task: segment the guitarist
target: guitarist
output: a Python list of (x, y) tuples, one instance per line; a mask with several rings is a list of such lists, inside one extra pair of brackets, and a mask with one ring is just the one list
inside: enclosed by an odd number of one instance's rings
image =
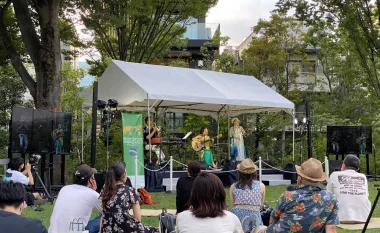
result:
[(202, 160), (202, 157), (205, 162), (207, 167), (217, 168), (213, 160), (213, 157), (212, 152), (210, 149), (211, 144), (214, 143), (214, 139), (210, 138), (208, 135), (208, 129), (204, 127), (202, 127), (200, 131), (200, 135), (197, 136), (192, 139), (193, 140), (197, 140), (204, 144), (204, 148), (202, 151), (198, 152), (198, 154)]

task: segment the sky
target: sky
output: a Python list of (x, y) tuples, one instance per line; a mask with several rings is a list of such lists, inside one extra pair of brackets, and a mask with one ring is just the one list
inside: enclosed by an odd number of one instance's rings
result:
[(222, 36), (228, 36), (231, 38), (228, 45), (237, 46), (251, 33), (251, 28), (257, 23), (260, 18), (269, 19), (271, 10), (274, 10), (277, 0), (219, 0), (216, 6), (210, 9), (206, 19), (206, 23), (220, 23), (221, 30)]

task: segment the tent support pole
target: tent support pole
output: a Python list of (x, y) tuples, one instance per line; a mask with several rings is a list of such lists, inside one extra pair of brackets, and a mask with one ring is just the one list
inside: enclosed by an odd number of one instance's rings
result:
[(293, 137), (293, 164), (295, 161), (295, 111), (293, 108), (292, 115), (293, 117), (292, 122), (293, 126), (292, 129), (293, 133), (292, 131)]
[(227, 130), (228, 134), (227, 132), (228, 138), (228, 157), (229, 159), (231, 155), (230, 150), (231, 152), (231, 144), (230, 139), (231, 141), (229, 133), (230, 127), (230, 111), (229, 106), (227, 106), (227, 110), (228, 122), (228, 128)]
[[(219, 114), (218, 112), (217, 119), (217, 134), (219, 134), (220, 128), (220, 122), (219, 119), (220, 121)], [(217, 144), (219, 144), (219, 137), (217, 137)]]
[[(150, 119), (150, 105), (149, 98), (149, 94), (147, 94), (147, 102), (148, 118), (148, 122), (151, 122), (149, 121)], [(152, 146), (150, 144), (150, 139), (149, 141), (149, 158), (150, 156), (149, 161), (150, 164), (152, 162), (151, 158), (152, 156), (151, 154), (152, 150)], [(148, 133), (149, 133), (148, 135), (152, 134), (151, 133), (150, 131), (151, 127), (148, 123), (147, 128), (148, 126)]]

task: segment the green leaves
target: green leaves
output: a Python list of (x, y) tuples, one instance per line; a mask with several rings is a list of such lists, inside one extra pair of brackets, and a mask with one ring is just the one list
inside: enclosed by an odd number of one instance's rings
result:
[[(87, 29), (94, 33), (96, 39), (88, 45), (94, 46), (99, 52), (102, 57), (101, 62), (92, 64), (93, 69), (90, 73), (97, 73), (98, 77), (103, 70), (104, 59), (108, 58), (131, 62), (144, 63), (150, 63), (155, 60), (167, 56), (171, 48), (181, 48), (181, 37), (186, 31), (186, 27), (189, 23), (190, 18), (204, 17), (210, 7), (214, 6), (218, 2), (215, 0), (195, 0), (191, 1), (163, 0), (158, 1), (152, 0), (113, 0), (109, 1), (99, 0), (95, 1), (91, 0), (81, 0), (78, 4), (81, 10), (81, 17)], [(94, 72), (95, 68), (99, 71)]]

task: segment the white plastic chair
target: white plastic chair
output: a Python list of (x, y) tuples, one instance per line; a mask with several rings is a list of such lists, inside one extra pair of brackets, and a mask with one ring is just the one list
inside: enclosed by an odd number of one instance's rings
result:
[(3, 178), (3, 176), (4, 176), (7, 169), (7, 165), (9, 164), (10, 160), (9, 158), (5, 159), (0, 159), (0, 166), (3, 165), (4, 170), (4, 174), (0, 175), (1, 178)]

